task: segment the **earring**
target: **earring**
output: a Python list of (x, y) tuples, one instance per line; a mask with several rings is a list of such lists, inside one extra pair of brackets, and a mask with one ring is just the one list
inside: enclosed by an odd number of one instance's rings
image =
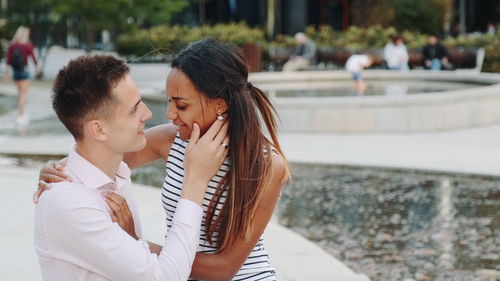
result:
[(217, 115), (217, 120), (223, 121), (222, 120), (225, 118), (221, 115), (221, 111), (219, 109), (217, 112), (218, 117)]

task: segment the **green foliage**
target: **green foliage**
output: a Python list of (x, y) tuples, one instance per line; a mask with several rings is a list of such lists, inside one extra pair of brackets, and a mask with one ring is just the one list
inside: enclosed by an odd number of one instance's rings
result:
[(118, 52), (123, 55), (141, 57), (156, 54), (170, 55), (185, 47), (188, 43), (206, 38), (212, 38), (221, 42), (230, 42), (239, 45), (251, 42), (260, 42), (264, 41), (264, 33), (261, 29), (255, 28), (250, 28), (244, 23), (232, 23), (230, 24), (219, 24), (211, 26), (207, 25), (193, 28), (178, 25), (172, 26), (163, 25), (154, 27), (149, 29), (136, 29), (126, 34), (119, 36), (117, 40), (116, 47)]
[(293, 36), (282, 34), (278, 34), (273, 41), (270, 42), (266, 45), (269, 47), (289, 48), (294, 48), (296, 45), (296, 43)]
[(320, 26), (317, 30), (312, 26), (307, 27), (306, 34), (321, 47), (332, 47), (352, 50), (369, 49), (382, 48), (390, 41), (392, 36), (398, 34), (402, 36), (408, 48), (416, 48), (421, 47), (427, 43), (427, 35), (418, 32), (404, 31), (400, 33), (393, 27), (384, 28), (380, 25), (376, 25), (368, 28), (363, 28), (352, 26), (347, 31), (336, 31), (330, 26)]
[(455, 38), (451, 37), (445, 38), (442, 43), (447, 47), (458, 47), (471, 48), (484, 47), (488, 46), (492, 44), (499, 43), (500, 35), (484, 34), (486, 35), (474, 36), (467, 36), (461, 35)]
[(106, 1), (98, 0), (47, 0), (55, 12), (65, 16), (70, 16), (77, 17), (86, 27), (91, 26), (98, 29), (105, 28), (111, 28), (117, 21), (120, 17), (120, 12), (128, 9), (129, 0), (110, 0)]
[(486, 54), (485, 59), (483, 66), (482, 71), (487, 72), (500, 72), (500, 41), (497, 40), (497, 42), (493, 44), (487, 46), (485, 49)]
[[(188, 0), (108, 0), (104, 1), (100, 0), (42, 0), (50, 4), (54, 11), (60, 15), (75, 18), (82, 24), (82, 28), (87, 32), (87, 50), (90, 51), (93, 44), (94, 34), (104, 29), (125, 29), (130, 28), (130, 24), (137, 26), (144, 24), (150, 24), (167, 23), (173, 14), (180, 11), (188, 5)], [(140, 49), (148, 42), (133, 42), (127, 40), (133, 45)]]
[(411, 30), (426, 33), (436, 33), (440, 31), (440, 7), (436, 0), (393, 0), (392, 4), (395, 11), (394, 20), (394, 26), (400, 30)]
[(173, 15), (181, 11), (189, 5), (188, 0), (128, 0), (130, 3), (128, 13), (127, 11), (128, 16), (133, 18), (138, 26), (142, 26), (144, 24), (154, 25), (163, 24), (167, 24), (170, 20)]

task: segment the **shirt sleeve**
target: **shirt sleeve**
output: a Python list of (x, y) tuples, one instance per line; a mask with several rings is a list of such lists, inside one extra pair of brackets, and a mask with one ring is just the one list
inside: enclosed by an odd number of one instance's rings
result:
[(117, 223), (113, 223), (108, 213), (95, 196), (89, 194), (75, 198), (74, 194), (67, 193), (60, 195), (47, 214), (47, 228), (49, 232), (49, 239), (53, 245), (53, 251), (56, 258), (65, 260), (111, 280), (131, 281), (136, 280), (186, 280), (189, 276), (196, 252), (199, 236), (202, 213), (202, 208), (193, 202), (186, 200), (180, 200), (170, 233), (165, 241), (165, 245), (159, 256), (142, 247), (139, 242), (127, 234)]

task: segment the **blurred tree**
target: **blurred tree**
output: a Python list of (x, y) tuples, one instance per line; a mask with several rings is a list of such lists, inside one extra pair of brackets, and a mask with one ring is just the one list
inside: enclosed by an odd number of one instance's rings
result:
[(130, 0), (130, 4), (129, 8), (128, 15), (133, 18), (138, 26), (143, 27), (148, 27), (156, 25), (169, 23), (170, 20), (174, 14), (179, 12), (188, 6), (190, 0)]
[(120, 12), (128, 9), (129, 0), (110, 0), (106, 1), (96, 0), (47, 0), (55, 12), (65, 16), (76, 17), (86, 32), (86, 48), (87, 52), (91, 52), (94, 44), (95, 36), (96, 32), (103, 29), (110, 28), (117, 23), (121, 13)]
[(440, 11), (440, 16), (439, 21), (441, 28), (444, 32), (445, 34), (449, 34), (453, 18), (454, 0), (436, 0), (437, 5)]
[(418, 31), (426, 33), (437, 33), (442, 31), (439, 20), (440, 20), (440, 10), (438, 4), (438, 0), (393, 0), (392, 5), (395, 11), (394, 24), (398, 30), (407, 30)]
[(6, 0), (6, 10), (3, 11), (6, 22), (4, 35), (8, 41), (10, 40), (16, 30), (20, 25), (24, 25), (30, 28), (31, 32), (31, 39), (36, 46), (43, 47), (49, 44), (47, 35), (57, 20), (57, 15), (51, 12), (49, 4), (47, 0)]
[(167, 23), (173, 14), (182, 10), (188, 4), (187, 0), (83, 0), (39, 0), (42, 1), (47, 1), (56, 12), (64, 16), (77, 18), (79, 22), (85, 30), (86, 36), (86, 48), (87, 52), (91, 51), (93, 47), (96, 33), (104, 29), (112, 29), (120, 26), (124, 23), (133, 24), (139, 26), (149, 26), (163, 23)]
[(351, 23), (356, 26), (363, 27), (368, 27), (374, 25), (390, 26), (393, 22), (394, 18), (394, 9), (391, 4), (393, 0), (352, 0), (351, 5)]

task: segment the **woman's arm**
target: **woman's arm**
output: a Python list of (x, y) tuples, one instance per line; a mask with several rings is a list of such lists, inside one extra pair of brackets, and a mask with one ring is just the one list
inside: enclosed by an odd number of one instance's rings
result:
[(156, 126), (145, 131), (146, 142), (147, 140), (146, 146), (142, 150), (135, 152), (129, 152), (125, 153), (123, 161), (126, 162), (131, 169), (143, 166), (152, 162), (160, 158), (166, 160), (168, 156), (171, 146), (175, 138), (177, 132), (175, 128), (172, 124), (165, 124)]
[(271, 165), (272, 171), (271, 177), (262, 199), (258, 205), (252, 224), (253, 229), (253, 233), (248, 239), (240, 238), (236, 241), (232, 247), (220, 253), (215, 254), (201, 253), (197, 253), (192, 269), (190, 277), (192, 278), (212, 281), (219, 280), (231, 280), (240, 269), (248, 257), (250, 253), (255, 246), (265, 229), (272, 215), (278, 200), (284, 180), (285, 172), (285, 165), (281, 157), (272, 153), (272, 161)]

